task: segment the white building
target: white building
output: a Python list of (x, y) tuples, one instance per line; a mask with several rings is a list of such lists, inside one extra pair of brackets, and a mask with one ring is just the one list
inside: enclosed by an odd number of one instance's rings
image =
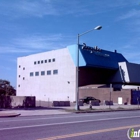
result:
[(75, 78), (75, 73), (76, 71), (75, 66), (67, 48), (62, 48), (64, 49), (55, 50), (47, 52), (36, 54), (18, 58), (17, 73), (17, 95), (20, 96), (36, 96), (37, 101), (38, 100), (51, 100), (49, 101), (56, 100), (67, 100), (74, 101), (75, 99), (75, 85), (76, 87)]
[[(77, 45), (72, 45), (62, 49), (49, 51), (18, 58), (17, 67), (17, 96), (36, 96), (36, 100), (49, 101), (56, 101), (54, 100), (63, 101), (75, 101), (76, 87), (76, 75), (77, 49)], [(112, 83), (114, 87), (119, 85), (120, 89), (120, 85), (129, 84), (135, 85), (140, 84), (140, 75), (137, 73), (140, 72), (140, 65), (136, 64), (129, 63), (122, 54), (116, 52), (112, 52), (96, 48), (79, 45), (79, 86), (82, 86), (94, 84), (107, 84)]]

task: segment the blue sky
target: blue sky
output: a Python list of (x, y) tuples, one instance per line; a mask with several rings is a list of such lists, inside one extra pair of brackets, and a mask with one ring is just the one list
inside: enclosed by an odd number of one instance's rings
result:
[(112, 51), (116, 50), (124, 55), (128, 61), (135, 63), (140, 63), (140, 0), (69, 0), (5, 0), (0, 0), (0, 66), (0, 79), (5, 79), (10, 81), (12, 85), (16, 88), (16, 79), (17, 57), (19, 57), (32, 54), (65, 47), (65, 46), (77, 43), (77, 34), (80, 33), (80, 34), (97, 26), (98, 25), (102, 25), (103, 28), (99, 31), (95, 30), (85, 35), (80, 37), (80, 43), (86, 42), (85, 43), (90, 46), (98, 46), (99, 48), (108, 50)]

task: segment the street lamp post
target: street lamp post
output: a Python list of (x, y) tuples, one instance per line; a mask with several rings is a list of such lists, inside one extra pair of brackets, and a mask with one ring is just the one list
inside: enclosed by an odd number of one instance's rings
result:
[(84, 35), (94, 30), (99, 30), (103, 27), (101, 26), (96, 26), (96, 27), (81, 34), (78, 34), (77, 37), (77, 60), (76, 73), (76, 110), (77, 110), (81, 109), (79, 107), (79, 42), (80, 36)]

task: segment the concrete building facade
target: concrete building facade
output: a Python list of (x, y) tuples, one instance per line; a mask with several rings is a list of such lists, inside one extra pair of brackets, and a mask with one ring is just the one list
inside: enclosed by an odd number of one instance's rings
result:
[[(72, 45), (65, 48), (31, 55), (23, 57), (18, 58), (17, 63), (17, 96), (35, 96), (37, 100), (48, 101), (75, 101), (76, 87), (76, 77), (77, 55), (77, 45)], [(97, 47), (91, 47), (87, 46), (79, 45), (79, 80), (78, 78), (79, 83), (79, 87), (96, 84), (108, 84), (112, 83), (114, 89), (121, 89), (126, 87), (123, 85), (136, 85), (136, 88), (140, 83), (140, 65), (138, 64), (129, 63), (124, 56), (116, 51), (112, 52), (111, 51), (103, 50)], [(85, 95), (89, 95), (86, 92)]]
[(63, 49), (57, 50), (41, 53), (23, 57), (18, 58), (17, 73), (17, 95), (20, 96), (36, 96), (37, 101), (38, 100), (48, 101), (59, 100), (68, 100), (73, 101), (75, 98), (75, 75), (76, 69), (75, 71), (75, 66), (70, 56), (67, 48)]

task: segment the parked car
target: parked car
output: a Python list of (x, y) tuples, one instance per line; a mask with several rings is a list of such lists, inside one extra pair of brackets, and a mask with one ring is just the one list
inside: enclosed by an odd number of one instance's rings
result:
[(92, 100), (98, 101), (100, 104), (101, 101), (100, 100), (90, 96), (86, 96), (86, 97), (80, 99), (80, 101), (83, 101), (83, 103), (90, 104), (88, 103)]

